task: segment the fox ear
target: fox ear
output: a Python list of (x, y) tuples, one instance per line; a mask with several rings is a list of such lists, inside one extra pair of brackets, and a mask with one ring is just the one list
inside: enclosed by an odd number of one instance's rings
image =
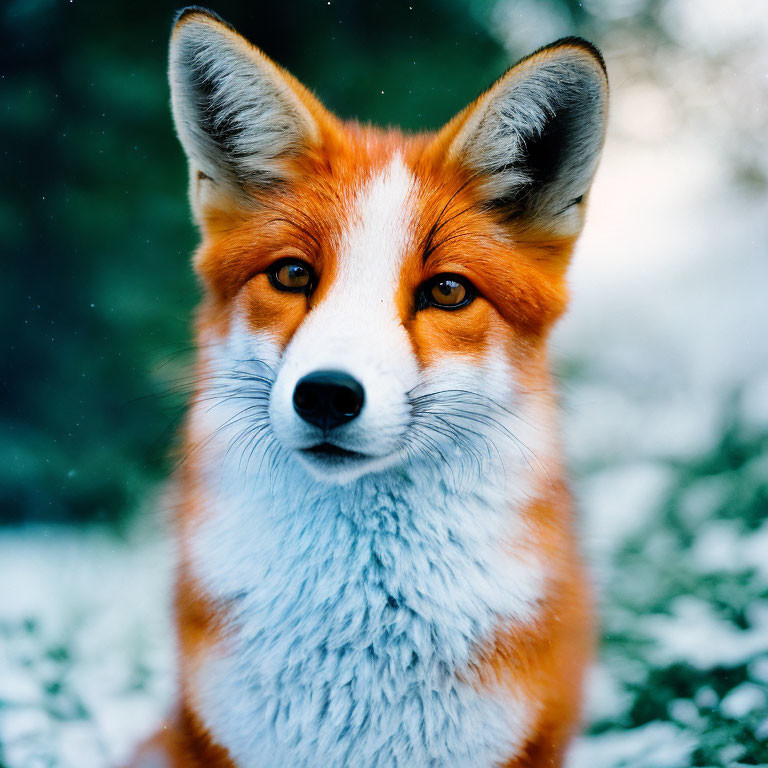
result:
[(181, 12), (177, 18), (170, 41), (169, 72), (173, 114), (177, 133), (189, 160), (192, 206), (200, 222), (208, 205), (220, 206), (247, 200), (246, 193), (285, 180), (290, 174), (290, 159), (320, 142), (318, 118), (324, 111), (318, 101), (298, 82), (211, 12), (196, 7)]
[(604, 138), (607, 108), (608, 86), (604, 62), (599, 52), (590, 44), (578, 38), (567, 38), (537, 51), (512, 68), (444, 129), (444, 140), (448, 140), (448, 156), (461, 164), (481, 180), (481, 189), (489, 206), (498, 210), (507, 218), (557, 236), (577, 235), (583, 223), (583, 204), (597, 166)]

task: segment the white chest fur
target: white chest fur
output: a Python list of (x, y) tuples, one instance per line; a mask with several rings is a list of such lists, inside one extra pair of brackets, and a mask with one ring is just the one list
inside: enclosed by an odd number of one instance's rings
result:
[(197, 681), (205, 723), (242, 768), (281, 766), (489, 766), (514, 753), (527, 734), (527, 703), (511, 690), (478, 690), (467, 677), (473, 650), (505, 619), (530, 619), (541, 589), (541, 570), (534, 561), (514, 552), (524, 530), (493, 487), (461, 498), (445, 490), (437, 476), (411, 477), (397, 472), (303, 496), (303, 490), (286, 484), (284, 495), (255, 495), (212, 487), (204, 522), (193, 536), (194, 568), (210, 594), (232, 606), (230, 636), (203, 666)]

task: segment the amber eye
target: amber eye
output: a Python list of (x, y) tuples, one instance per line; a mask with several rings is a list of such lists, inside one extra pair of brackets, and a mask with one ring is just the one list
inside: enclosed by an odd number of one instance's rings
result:
[(420, 290), (418, 300), (419, 309), (428, 306), (433, 306), (444, 309), (457, 309), (468, 305), (474, 297), (474, 288), (467, 280), (458, 275), (442, 274), (436, 276), (423, 285)]
[(267, 273), (271, 284), (279, 290), (289, 292), (302, 292), (307, 293), (311, 290), (314, 276), (311, 267), (303, 261), (296, 259), (282, 259), (272, 264)]

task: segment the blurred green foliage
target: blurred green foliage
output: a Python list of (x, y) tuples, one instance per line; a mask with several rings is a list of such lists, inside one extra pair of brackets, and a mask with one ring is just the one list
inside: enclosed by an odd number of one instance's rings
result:
[[(591, 725), (592, 733), (635, 728), (656, 721), (673, 723), (696, 737), (696, 747), (691, 756), (690, 766), (768, 765), (768, 744), (765, 738), (765, 706), (758, 706), (738, 716), (718, 704), (740, 686), (758, 686), (768, 694), (765, 680), (757, 671), (757, 664), (768, 657), (768, 645), (763, 643), (733, 658), (697, 664), (687, 659), (665, 659), (659, 652), (659, 642), (646, 632), (642, 618), (673, 615), (680, 599), (697, 602), (718, 624), (734, 634), (763, 632), (762, 608), (768, 599), (765, 576), (753, 566), (730, 557), (726, 568), (712, 557), (702, 539), (710, 526), (719, 525), (718, 539), (726, 541), (730, 532), (735, 547), (746, 549), (752, 536), (764, 526), (768, 513), (768, 432), (747, 422), (741, 414), (741, 392), (736, 392), (724, 410), (718, 441), (710, 449), (686, 462), (667, 460), (672, 480), (654, 515), (614, 553), (613, 571), (620, 575), (605, 588), (601, 657), (628, 694), (626, 707)], [(674, 706), (680, 699), (690, 702), (682, 718)], [(718, 643), (717, 637), (701, 637), (702, 645)], [(714, 659), (730, 650), (719, 647)]]

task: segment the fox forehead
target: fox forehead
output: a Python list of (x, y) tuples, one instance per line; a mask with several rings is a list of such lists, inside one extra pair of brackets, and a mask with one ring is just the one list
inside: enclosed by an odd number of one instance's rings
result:
[(216, 221), (207, 221), (196, 265), (207, 284), (226, 296), (240, 287), (244, 278), (266, 265), (262, 262), (273, 260), (278, 248), (292, 249), (325, 273), (334, 273), (340, 260), (351, 270), (361, 258), (368, 264), (390, 260), (393, 269), (401, 263), (405, 248), (416, 246), (419, 201), (434, 182), (416, 167), (422, 140), (406, 138), (395, 132), (382, 132), (349, 124), (323, 148), (293, 159), (289, 180), (277, 188), (249, 190), (250, 201), (233, 220), (231, 211), (226, 211), (224, 224), (219, 228)]
[[(550, 241), (528, 231), (515, 236), (514, 225), (500, 221), (476, 191), (481, 182), (435, 156), (427, 135), (407, 138), (397, 133), (347, 126), (345, 136), (320, 153), (296, 159), (291, 181), (263, 197), (258, 189), (253, 191), (253, 207), (244, 210), (234, 223), (229, 212), (226, 228), (207, 227), (197, 256), (197, 268), (219, 303), (228, 303), (250, 278), (284, 255), (308, 260), (321, 277), (311, 299), (312, 308), (327, 300), (342, 301), (342, 286), (368, 298), (357, 306), (367, 312), (393, 297), (402, 323), (408, 323), (415, 287), (429, 276), (442, 272), (464, 273), (507, 323), (528, 334), (548, 327), (564, 308), (566, 298), (563, 268), (573, 246), (573, 237)], [(487, 324), (486, 317), (474, 316), (474, 332), (453, 313), (453, 317), (432, 318), (435, 332), (453, 323), (456, 338), (476, 339)], [(288, 340), (299, 324), (289, 322), (293, 309), (284, 304), (280, 323), (291, 325), (290, 331), (277, 334)], [(255, 310), (254, 328), (270, 323), (261, 321), (262, 311)]]
[(338, 267), (335, 291), (342, 289), (363, 289), (374, 285), (380, 288), (396, 285), (406, 252), (412, 247), (415, 236), (416, 194), (417, 182), (411, 170), (406, 166), (400, 153), (395, 153), (384, 166), (363, 178), (351, 193), (347, 213), (340, 225), (337, 235), (336, 252)]

